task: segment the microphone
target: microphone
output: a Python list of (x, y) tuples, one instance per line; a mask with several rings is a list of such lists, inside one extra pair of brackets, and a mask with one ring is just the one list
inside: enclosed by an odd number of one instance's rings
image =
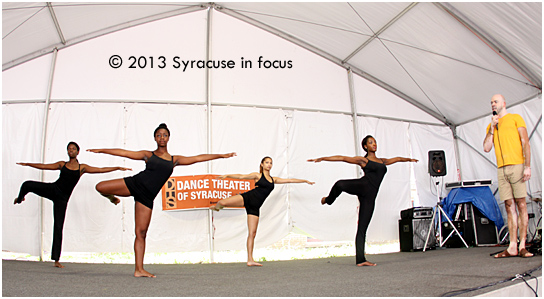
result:
[[(497, 113), (498, 112), (494, 111), (492, 112), (493, 116), (497, 115)], [(498, 129), (498, 125), (497, 123), (495, 128), (496, 128), (497, 131)]]

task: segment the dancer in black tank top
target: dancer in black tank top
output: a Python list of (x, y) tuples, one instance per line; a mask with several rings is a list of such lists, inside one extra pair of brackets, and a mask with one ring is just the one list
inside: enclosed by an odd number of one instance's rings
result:
[(205, 154), (189, 157), (168, 154), (167, 145), (170, 136), (170, 132), (165, 123), (156, 128), (154, 132), (154, 137), (158, 148), (154, 151), (143, 150), (139, 151), (132, 151), (121, 149), (92, 149), (88, 151), (96, 153), (103, 153), (127, 158), (135, 160), (142, 160), (146, 162), (146, 169), (132, 177), (103, 181), (96, 185), (96, 190), (102, 195), (107, 198), (116, 205), (121, 201), (116, 196), (128, 197), (133, 196), (135, 200), (135, 239), (134, 243), (135, 259), (135, 277), (154, 277), (156, 276), (143, 269), (143, 260), (145, 252), (145, 241), (152, 214), (153, 202), (155, 198), (172, 173), (175, 166), (192, 164), (222, 158), (229, 158), (236, 155), (235, 153), (223, 154)]
[(270, 170), (272, 167), (272, 158), (268, 157), (264, 157), (261, 162), (259, 173), (255, 172), (247, 175), (235, 174), (224, 175), (217, 178), (220, 179), (228, 178), (239, 179), (255, 180), (255, 187), (253, 190), (218, 201), (216, 205), (210, 206), (210, 209), (218, 211), (226, 207), (245, 207), (247, 213), (248, 233), (247, 244), (248, 259), (247, 266), (262, 266), (262, 264), (255, 262), (253, 258), (254, 239), (255, 239), (260, 213), (260, 208), (266, 199), (274, 188), (274, 184), (297, 183), (306, 183), (312, 185), (315, 183), (307, 180), (274, 178), (270, 177)]
[(19, 204), (23, 202), (27, 193), (31, 192), (43, 197), (50, 199), (53, 203), (54, 221), (53, 240), (52, 244), (51, 259), (55, 261), (55, 267), (64, 268), (59, 261), (61, 253), (63, 228), (68, 201), (73, 190), (81, 177), (84, 173), (104, 173), (119, 170), (131, 170), (123, 167), (105, 167), (101, 168), (79, 163), (77, 159), (79, 152), (79, 146), (74, 142), (70, 142), (67, 147), (68, 155), (70, 159), (68, 162), (61, 161), (49, 164), (35, 163), (17, 163), (18, 165), (27, 166), (43, 170), (60, 170), (60, 175), (57, 181), (52, 183), (48, 183), (33, 181), (25, 181), (22, 185), (18, 197), (14, 200), (14, 204)]
[(367, 153), (366, 157), (355, 156), (357, 157), (335, 156), (325, 157), (314, 159), (309, 159), (308, 162), (335, 161), (339, 161), (354, 164), (361, 166), (364, 171), (365, 175), (359, 179), (343, 180), (337, 181), (332, 188), (328, 196), (322, 198), (321, 203), (331, 205), (342, 192), (357, 196), (360, 203), (358, 223), (358, 228), (355, 241), (356, 251), (356, 262), (357, 266), (373, 266), (377, 265), (366, 260), (365, 255), (365, 250), (366, 232), (374, 211), (375, 203), (379, 188), (384, 176), (387, 171), (386, 166), (399, 162), (418, 162), (418, 160), (409, 158), (397, 157), (388, 159), (376, 157), (375, 153), (377, 149), (376, 139), (369, 135), (362, 140), (362, 147)]

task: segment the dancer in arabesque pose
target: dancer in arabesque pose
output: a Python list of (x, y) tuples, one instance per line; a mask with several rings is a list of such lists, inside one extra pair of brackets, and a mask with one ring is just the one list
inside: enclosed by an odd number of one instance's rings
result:
[(154, 132), (154, 137), (157, 144), (157, 149), (153, 151), (144, 150), (136, 151), (131, 151), (123, 149), (92, 149), (88, 151), (96, 153), (103, 153), (127, 158), (135, 160), (143, 160), (147, 163), (145, 170), (131, 177), (126, 178), (103, 181), (97, 184), (96, 189), (100, 194), (109, 199), (112, 203), (117, 204), (121, 201), (116, 196), (128, 197), (133, 195), (135, 202), (135, 240), (134, 244), (135, 258), (135, 277), (157, 277), (144, 269), (143, 262), (145, 253), (146, 237), (150, 222), (152, 213), (154, 199), (160, 191), (162, 187), (171, 175), (174, 167), (182, 165), (190, 165), (195, 163), (208, 161), (216, 159), (234, 157), (236, 153), (220, 154), (204, 154), (188, 157), (177, 155), (172, 155), (168, 153), (167, 146), (170, 136), (170, 132), (165, 123), (156, 128)]
[(359, 165), (364, 171), (365, 175), (358, 179), (340, 180), (335, 183), (328, 196), (321, 199), (321, 204), (326, 204), (331, 205), (342, 192), (357, 196), (360, 203), (358, 222), (358, 228), (355, 241), (356, 251), (356, 262), (357, 266), (373, 266), (377, 265), (366, 260), (365, 255), (365, 250), (366, 232), (372, 217), (375, 205), (375, 201), (379, 190), (380, 185), (387, 171), (386, 165), (390, 165), (399, 162), (418, 162), (418, 160), (409, 158), (398, 157), (392, 158), (380, 158), (376, 157), (377, 145), (376, 141), (372, 136), (368, 135), (362, 140), (362, 147), (367, 153), (364, 157), (358, 156), (354, 157), (340, 156), (334, 156), (317, 158), (307, 160), (310, 162), (333, 161), (344, 162)]
[(117, 170), (125, 171), (132, 169), (121, 167), (95, 167), (84, 164), (80, 164), (77, 158), (80, 148), (78, 144), (72, 141), (68, 143), (67, 150), (69, 161), (59, 161), (55, 163), (46, 164), (38, 163), (25, 163), (21, 162), (16, 164), (23, 166), (28, 166), (42, 170), (60, 170), (59, 178), (54, 183), (47, 183), (35, 181), (26, 181), (22, 184), (18, 197), (14, 200), (14, 204), (19, 204), (23, 202), (27, 193), (32, 192), (42, 197), (50, 199), (53, 203), (54, 220), (53, 241), (51, 255), (51, 259), (55, 261), (54, 266), (60, 268), (65, 268), (59, 261), (61, 253), (64, 221), (68, 202), (72, 192), (82, 175), (86, 173), (105, 173)]
[(260, 164), (260, 173), (255, 172), (246, 175), (238, 174), (232, 174), (219, 176), (218, 179), (230, 178), (252, 180), (256, 181), (254, 189), (244, 193), (232, 196), (228, 198), (218, 201), (216, 205), (212, 205), (210, 209), (218, 211), (226, 207), (245, 207), (247, 214), (248, 233), (247, 242), (247, 249), (248, 257), (247, 266), (262, 266), (262, 264), (255, 262), (253, 258), (253, 254), (254, 242), (258, 225), (260, 213), (260, 208), (271, 192), (274, 188), (274, 184), (299, 183), (306, 183), (312, 185), (315, 183), (307, 180), (297, 179), (293, 178), (289, 179), (279, 178), (273, 178), (269, 175), (273, 164), (271, 157), (264, 157)]

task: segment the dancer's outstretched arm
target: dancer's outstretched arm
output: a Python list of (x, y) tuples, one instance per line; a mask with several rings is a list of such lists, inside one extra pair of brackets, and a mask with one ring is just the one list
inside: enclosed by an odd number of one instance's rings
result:
[(283, 178), (279, 178), (275, 177), (274, 179), (274, 183), (278, 184), (295, 183), (306, 183), (312, 185), (316, 183), (307, 180), (292, 178), (285, 179)]
[(147, 157), (149, 157), (152, 155), (151, 151), (144, 150), (140, 151), (131, 151), (123, 149), (114, 148), (112, 149), (88, 149), (87, 151), (95, 153), (102, 153), (117, 156), (124, 157), (135, 160), (143, 160)]
[(132, 170), (131, 168), (119, 167), (95, 167), (84, 164), (81, 164), (82, 173), (106, 173), (118, 170), (123, 171)]
[(61, 161), (57, 161), (59, 162), (47, 164), (39, 163), (31, 163), (19, 162), (15, 164), (17, 164), (23, 166), (27, 166), (35, 168), (42, 170), (58, 170), (62, 168), (65, 162)]
[(234, 152), (233, 153), (223, 154), (203, 154), (195, 156), (188, 157), (182, 156), (174, 156), (174, 163), (176, 166), (179, 165), (190, 165), (195, 163), (208, 161), (223, 158), (229, 158), (237, 155)]
[(352, 164), (360, 165), (364, 163), (365, 165), (368, 161), (368, 159), (364, 157), (358, 156), (352, 157), (337, 155), (334, 156), (324, 157), (313, 159), (306, 160), (309, 162), (315, 162), (315, 163), (323, 161), (340, 162), (344, 162)]
[(401, 157), (395, 157), (393, 158), (388, 158), (390, 159), (383, 158), (382, 161), (383, 161), (385, 165), (390, 165), (399, 162), (416, 162), (417, 164), (418, 160), (416, 159)]
[(227, 178), (236, 179), (250, 180), (251, 179), (255, 180), (259, 179), (259, 177), (260, 173), (256, 172), (248, 174), (232, 174), (222, 175), (217, 178), (219, 179), (223, 179)]

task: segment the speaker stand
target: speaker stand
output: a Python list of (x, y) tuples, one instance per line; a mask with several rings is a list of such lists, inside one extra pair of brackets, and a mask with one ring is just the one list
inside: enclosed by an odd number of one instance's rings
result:
[[(467, 249), (469, 247), (459, 232), (443, 209), (440, 204), (439, 187), (439, 181), (436, 182), (437, 194), (436, 192), (437, 198), (437, 203), (434, 210), (431, 222), (429, 228), (426, 240), (423, 250), (425, 253), (430, 236), (432, 227), (434, 225), (434, 221), (438, 213), (438, 241), (439, 247), (443, 247), (445, 243), (452, 235), (455, 231)], [(442, 214), (452, 227), (453, 229), (447, 238), (443, 240), (441, 226), (441, 219)]]

